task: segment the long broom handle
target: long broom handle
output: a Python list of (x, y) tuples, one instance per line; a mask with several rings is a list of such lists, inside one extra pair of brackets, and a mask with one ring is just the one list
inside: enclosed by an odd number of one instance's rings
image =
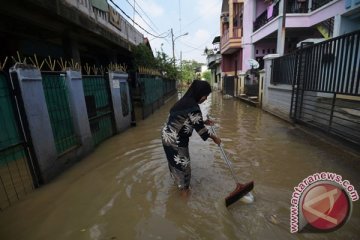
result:
[[(239, 183), (231, 165), (230, 161), (227, 157), (223, 148), (221, 144), (218, 144), (218, 145), (220, 149), (224, 159), (229, 168), (234, 179), (236, 183)], [(210, 124), (210, 127), (214, 135), (217, 136), (217, 135), (214, 128)]]

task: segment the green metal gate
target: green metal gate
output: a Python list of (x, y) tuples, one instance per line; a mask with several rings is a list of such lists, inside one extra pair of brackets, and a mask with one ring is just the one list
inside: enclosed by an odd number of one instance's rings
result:
[(16, 104), (22, 101), (19, 100), (19, 95), (15, 96), (15, 91), (13, 91), (7, 76), (3, 73), (0, 73), (0, 210), (6, 208), (26, 194), (34, 190), (34, 186), (38, 186), (38, 181), (35, 172), (35, 168), (31, 156), (35, 156), (30, 151), (29, 142), (29, 138), (24, 137), (27, 135), (25, 132), (27, 124), (24, 124), (24, 118), (22, 121), (20, 115), (23, 109)]
[(139, 79), (138, 80), (140, 84), (141, 94), (141, 98), (143, 115), (143, 119), (150, 115), (164, 103), (164, 92), (163, 79), (158, 77), (152, 76), (141, 75)]
[(123, 117), (124, 117), (128, 116), (131, 111), (132, 111), (132, 107), (129, 101), (130, 98), (128, 94), (129, 92), (129, 88), (128, 83), (124, 80), (125, 81), (120, 81), (120, 95), (121, 99), (122, 111)]
[(115, 126), (113, 108), (111, 98), (110, 88), (108, 79), (103, 76), (99, 75), (94, 75), (92, 76), (83, 76), (83, 85), (86, 104), (94, 145), (100, 144), (101, 142), (115, 134)]
[(55, 143), (58, 155), (61, 155), (74, 148), (78, 146), (79, 142), (78, 138), (75, 133), (74, 129), (73, 120), (71, 114), (69, 102), (68, 97), (68, 89), (65, 82), (66, 77), (65, 73), (59, 72), (42, 72), (42, 82), (48, 110), (52, 128), (55, 140)]

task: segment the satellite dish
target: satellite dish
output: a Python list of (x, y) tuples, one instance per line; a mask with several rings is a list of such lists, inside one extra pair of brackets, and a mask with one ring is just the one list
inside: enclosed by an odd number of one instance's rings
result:
[(248, 60), (249, 66), (253, 69), (258, 69), (260, 65), (259, 64), (255, 59), (250, 59)]

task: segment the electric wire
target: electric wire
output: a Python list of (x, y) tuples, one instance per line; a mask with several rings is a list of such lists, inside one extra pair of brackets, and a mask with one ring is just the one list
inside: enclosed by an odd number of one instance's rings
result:
[(180, 40), (181, 43), (188, 47), (193, 49), (194, 50), (198, 50), (202, 51), (204, 50), (203, 47), (212, 37), (210, 37), (214, 35), (212, 34), (210, 34), (210, 36), (207, 40), (200, 44), (198, 45), (200, 46), (194, 46), (183, 40)]
[(147, 14), (137, 2), (135, 1), (136, 6), (138, 6), (138, 7), (143, 13), (152, 24), (158, 31), (159, 29), (156, 25)]
[[(201, 16), (196, 18), (192, 20), (183, 27), (186, 27), (190, 25), (204, 17), (206, 16), (202, 15)], [(220, 3), (222, 2), (222, 0), (218, 0), (220, 1), (214, 2), (216, 3), (212, 5), (207, 7), (206, 9), (209, 9), (214, 7)]]
[[(151, 28), (156, 34), (160, 35), (162, 34), (158, 34), (156, 30), (153, 28), (152, 27), (141, 15), (136, 9), (129, 1), (130, 0), (126, 0), (129, 5), (134, 9), (135, 13), (139, 14), (138, 15), (144, 22), (149, 28), (150, 26), (150, 30)], [(135, 3), (136, 5), (136, 0)]]
[(168, 36), (159, 36), (161, 35), (156, 36), (155, 34), (151, 33), (147, 30), (145, 29), (131, 18), (130, 16), (126, 14), (126, 12), (117, 5), (113, 0), (108, 0), (118, 9), (130, 20), (136, 25), (144, 31), (150, 35), (156, 38), (165, 38)]
[(181, 7), (180, 0), (178, 1), (179, 3), (179, 20), (180, 30), (180, 34), (182, 32), (181, 19)]

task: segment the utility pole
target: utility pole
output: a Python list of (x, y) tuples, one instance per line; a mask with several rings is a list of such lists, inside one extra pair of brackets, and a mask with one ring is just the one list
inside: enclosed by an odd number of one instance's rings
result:
[(171, 27), (171, 32), (172, 44), (172, 48), (173, 60), (174, 68), (175, 66), (175, 57), (174, 42), (174, 37), (173, 30)]
[(173, 30), (171, 27), (171, 32), (172, 44), (173, 60), (174, 68), (175, 66), (175, 61), (176, 63), (175, 58), (175, 45), (174, 47), (175, 43), (175, 40), (183, 36), (189, 35), (188, 34), (188, 32), (185, 33), (178, 36), (174, 38)]
[(182, 82), (182, 51), (180, 51), (180, 82)]

